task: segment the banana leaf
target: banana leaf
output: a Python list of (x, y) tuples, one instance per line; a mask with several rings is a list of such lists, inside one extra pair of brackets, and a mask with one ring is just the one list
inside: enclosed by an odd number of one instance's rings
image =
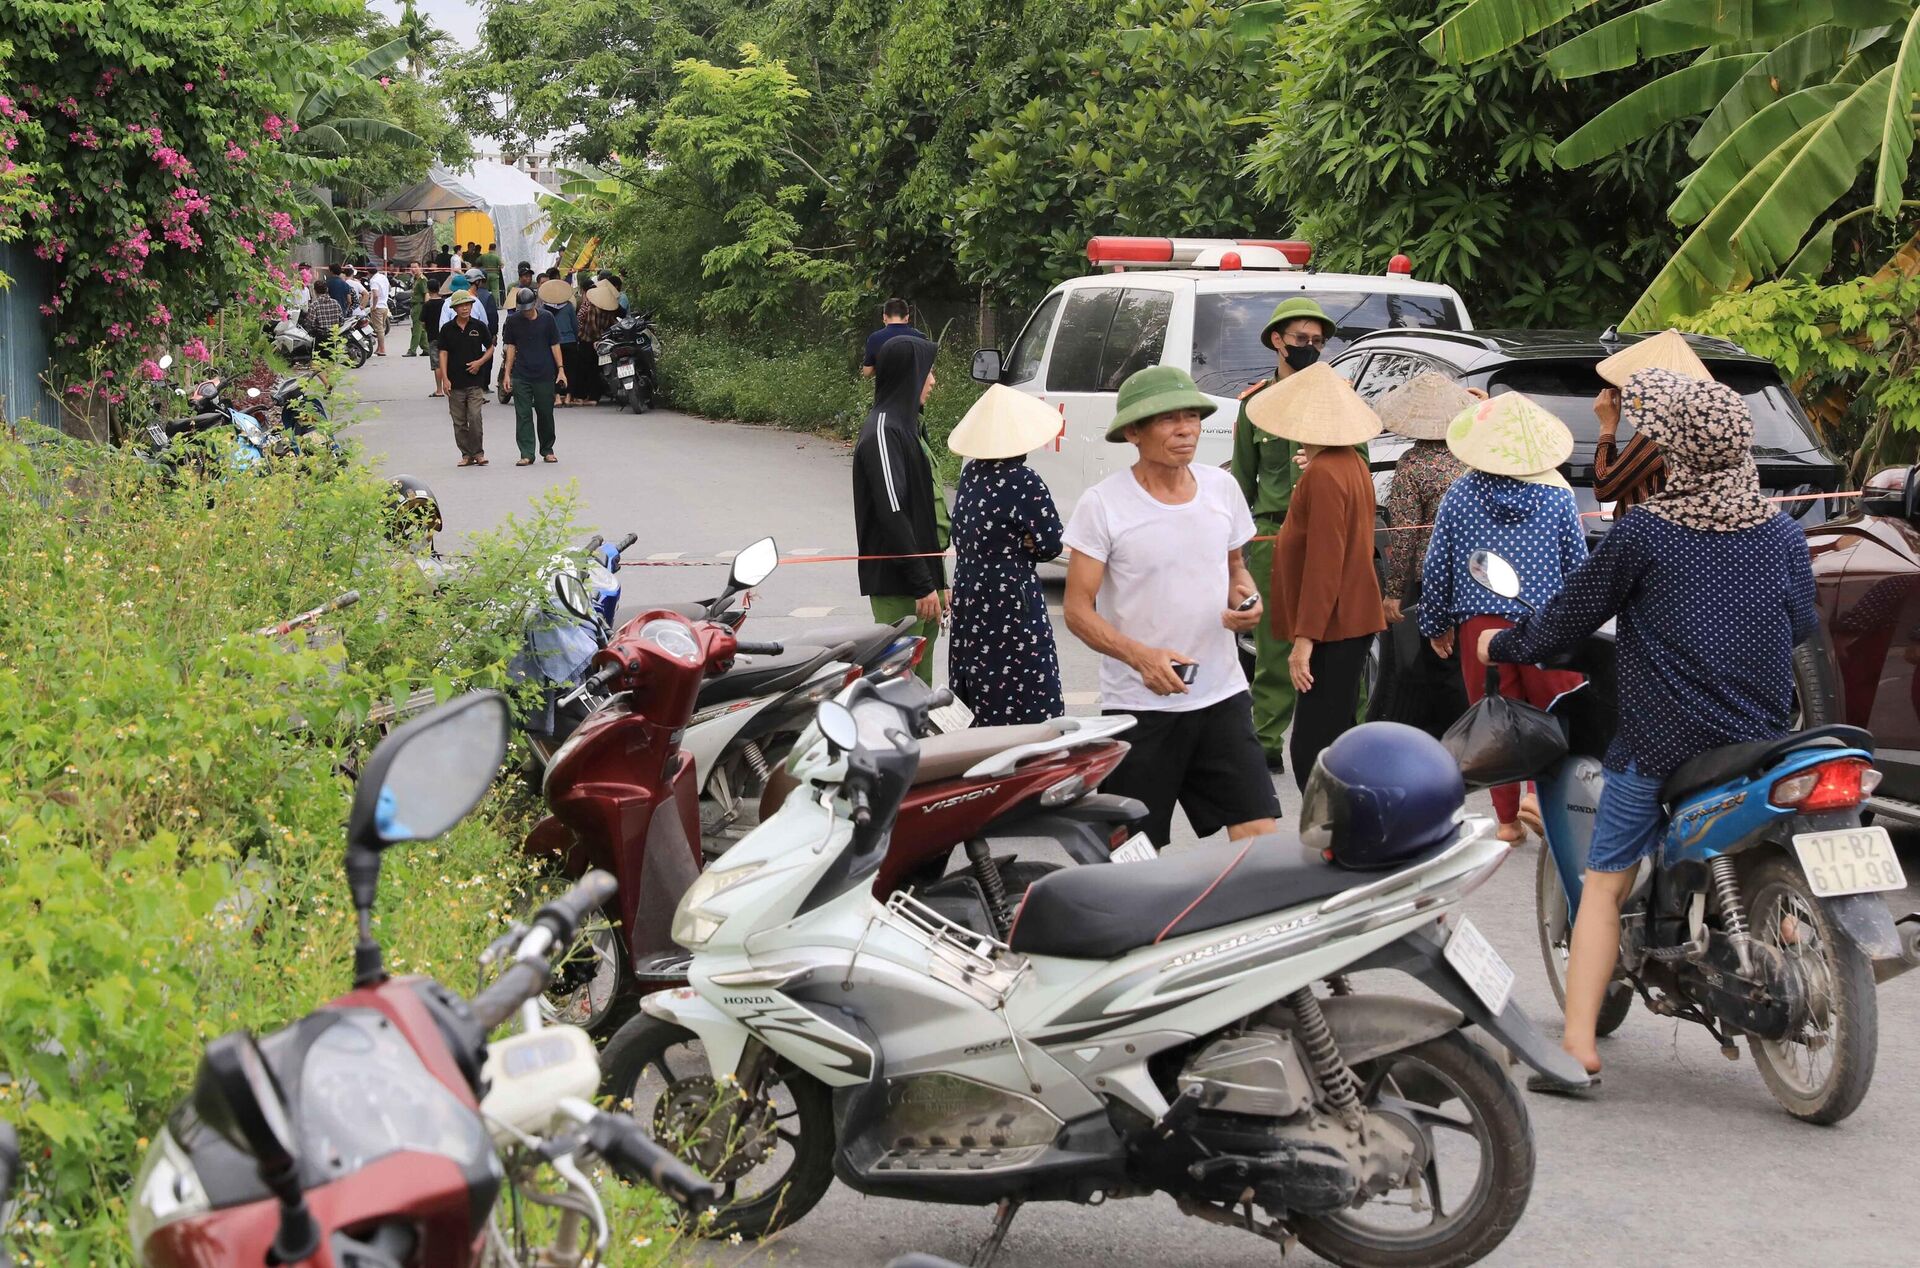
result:
[(1831, 264), (1834, 250), (1834, 236), (1840, 221), (1830, 220), (1808, 239), (1806, 243), (1782, 271), (1782, 277), (1817, 283)]
[(1883, 118), (1876, 174), (1875, 200), (1880, 216), (1894, 219), (1900, 211), (1914, 141), (1914, 127), (1911, 115), (1915, 93), (1920, 91), (1920, 9), (1916, 11), (1904, 34), (1894, 67)]
[(1747, 71), (1722, 99), (1689, 142), (1688, 153), (1697, 161), (1704, 161), (1753, 115), (1796, 91), (1832, 74), (1851, 51), (1852, 31), (1824, 23), (1783, 42)]
[(1787, 38), (1828, 22), (1849, 28), (1907, 19), (1909, 6), (1899, 0), (1802, 0), (1791, 5), (1774, 0), (1658, 0), (1591, 29), (1556, 47), (1547, 57), (1548, 68), (1560, 78), (1579, 78), (1635, 65), (1646, 59), (1739, 41)]
[(1668, 217), (1677, 225), (1693, 224), (1711, 211), (1751, 169), (1799, 129), (1824, 118), (1854, 90), (1845, 85), (1825, 84), (1797, 92), (1772, 103), (1741, 124), (1688, 178), (1683, 189), (1668, 210)]
[(424, 147), (427, 143), (419, 136), (404, 128), (384, 120), (368, 118), (331, 119), (327, 124), (348, 142), (369, 143), (388, 143)]
[(405, 57), (407, 52), (405, 38), (397, 38), (365, 55), (341, 73), (333, 76), (321, 87), (309, 94), (301, 104), (298, 117), (304, 128), (308, 120), (319, 121), (345, 96), (366, 81), (384, 74)]
[(1880, 128), (1894, 71), (1892, 66), (1877, 73), (1819, 123), (1803, 148), (1735, 230), (1730, 245), (1745, 267), (1756, 276), (1769, 275), (1791, 259), (1814, 221), (1849, 189), (1863, 164), (1878, 148)]
[(1708, 111), (1762, 55), (1751, 54), (1697, 62), (1646, 84), (1619, 99), (1562, 141), (1554, 150), (1554, 160), (1563, 168), (1579, 167), (1616, 152), (1654, 133), (1670, 122)]
[(1427, 54), (1443, 64), (1459, 65), (1478, 61), (1512, 47), (1593, 4), (1596, 0), (1475, 0), (1423, 37), (1420, 45)]
[(1622, 329), (1656, 330), (1701, 309), (1724, 292), (1746, 289), (1753, 277), (1729, 247), (1730, 233), (1761, 199), (1824, 124), (1818, 121), (1807, 124), (1751, 169), (1688, 237), (1619, 322)]
[(1917, 233), (1893, 254), (1873, 276), (1874, 282), (1884, 282), (1896, 280), (1909, 280), (1920, 275), (1920, 233)]

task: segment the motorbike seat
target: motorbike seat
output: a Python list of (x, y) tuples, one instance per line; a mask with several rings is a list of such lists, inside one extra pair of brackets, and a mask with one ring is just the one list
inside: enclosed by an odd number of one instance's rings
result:
[(919, 762), (913, 782), (917, 786), (957, 777), (976, 764), (1018, 745), (1046, 742), (1064, 734), (1065, 730), (1050, 723), (1041, 724), (975, 727), (928, 737), (919, 741)]
[(739, 656), (727, 672), (703, 680), (695, 707), (703, 709), (717, 704), (789, 690), (806, 682), (824, 665), (840, 656), (845, 647), (816, 647), (803, 646), (790, 648), (776, 656)]
[(826, 646), (841, 643), (854, 644), (848, 659), (863, 665), (898, 639), (910, 633), (917, 623), (916, 618), (906, 617), (893, 624), (857, 622), (811, 626), (789, 638), (788, 642), (816, 646)]
[(1670, 806), (1693, 794), (1726, 782), (1755, 775), (1782, 757), (1805, 748), (1818, 747), (1861, 748), (1871, 752), (1874, 743), (1870, 733), (1858, 727), (1836, 724), (1809, 729), (1776, 739), (1739, 743), (1711, 749), (1687, 761), (1670, 774), (1662, 786), (1662, 799)]
[[(1008, 942), (1015, 952), (1079, 959), (1112, 959), (1133, 950), (1324, 899), (1383, 878), (1390, 872), (1346, 870), (1325, 861), (1320, 853), (1303, 845), (1294, 829), (1285, 829), (1268, 835), (1162, 854), (1154, 860), (1064, 868), (1032, 882), (1016, 915)], [(1453, 845), (1451, 837), (1403, 864), (1410, 867)]]

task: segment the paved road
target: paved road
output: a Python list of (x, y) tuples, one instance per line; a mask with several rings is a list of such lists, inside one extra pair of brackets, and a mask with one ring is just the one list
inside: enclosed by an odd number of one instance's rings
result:
[[(1489, 1263), (1524, 1266), (1629, 1263), (1645, 1266), (1796, 1260), (1829, 1268), (1914, 1262), (1920, 1239), (1920, 1205), (1914, 1194), (1920, 1127), (1920, 979), (1908, 978), (1881, 991), (1879, 1064), (1870, 1098), (1853, 1120), (1833, 1130), (1801, 1126), (1773, 1105), (1750, 1061), (1726, 1062), (1702, 1031), (1638, 1011), (1605, 1047), (1609, 1078), (1601, 1101), (1587, 1105), (1529, 1096), (1539, 1166), (1527, 1216)], [(546, 489), (571, 483), (581, 499), (583, 531), (642, 533), (635, 555), (710, 555), (772, 533), (786, 552), (841, 553), (853, 544), (846, 448), (825, 440), (658, 413), (639, 418), (598, 408), (560, 411), (557, 466), (512, 467), (511, 410), (489, 406), (489, 467), (459, 471), (443, 401), (428, 400), (425, 364), (394, 355), (361, 371), (358, 382), (373, 415), (355, 434), (388, 468), (425, 478), (442, 501), (449, 536), (491, 525)], [(1020, 1214), (999, 1263), (1005, 1268), (1096, 1268), (1155, 1262), (1207, 1268), (1278, 1261), (1277, 1249), (1245, 1234), (1182, 1218), (1168, 1201), (1153, 1198), (1090, 1208), (1039, 1205)], [(991, 1225), (985, 1208), (942, 1208), (860, 1197), (838, 1186), (812, 1215), (756, 1253), (769, 1261), (799, 1265), (868, 1265), (913, 1248), (965, 1262)], [(1469, 902), (1472, 917), (1518, 972), (1520, 1001), (1552, 1033), (1559, 1027), (1531, 926), (1534, 850), (1528, 847)], [(828, 614), (861, 611), (851, 564), (823, 563), (785, 566), (762, 590), (751, 627), (778, 638)], [(625, 573), (628, 600), (700, 598), (719, 583), (719, 567), (654, 567)], [(1093, 707), (1097, 662), (1060, 629), (1066, 687), (1076, 712)], [(1289, 815), (1299, 804), (1288, 779), (1281, 791)], [(1920, 877), (1920, 852), (1907, 850), (1908, 875)], [(1920, 908), (1920, 892), (1908, 890), (1902, 910)], [(1320, 1262), (1301, 1250), (1289, 1262)]]

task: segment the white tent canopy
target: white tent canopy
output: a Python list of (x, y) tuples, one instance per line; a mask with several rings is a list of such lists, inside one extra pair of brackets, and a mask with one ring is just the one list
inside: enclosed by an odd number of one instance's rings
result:
[(549, 225), (538, 199), (553, 194), (522, 170), (499, 162), (480, 160), (458, 172), (434, 166), (425, 180), (380, 205), (384, 211), (428, 213), (465, 210), (485, 211), (494, 225), (499, 253), (508, 270), (524, 259), (541, 272), (559, 258), (547, 240)]

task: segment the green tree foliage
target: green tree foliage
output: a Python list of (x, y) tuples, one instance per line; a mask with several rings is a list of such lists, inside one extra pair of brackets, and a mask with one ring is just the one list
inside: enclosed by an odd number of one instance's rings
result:
[[(1246, 172), (1269, 198), (1292, 209), (1295, 231), (1314, 243), (1318, 268), (1377, 273), (1397, 251), (1410, 255), (1418, 275), (1456, 285), (1481, 325), (1604, 325), (1618, 318), (1675, 241), (1662, 213), (1685, 163), (1673, 128), (1654, 128), (1589, 170), (1570, 174), (1552, 161), (1555, 148), (1621, 92), (1620, 79), (1605, 87), (1558, 83), (1543, 64), (1544, 42), (1529, 41), (1466, 67), (1442, 66), (1423, 60), (1420, 41), (1463, 4), (1402, 0), (1306, 0), (1270, 29), (1277, 77), (1265, 134), (1249, 151)], [(1589, 25), (1627, 7), (1621, 0), (1602, 0), (1575, 20)]]
[[(1475, 0), (1426, 38), (1425, 49), (1444, 65), (1485, 65), (1537, 31), (1561, 37), (1547, 56), (1548, 69), (1567, 82), (1631, 67), (1637, 78), (1655, 58), (1663, 78), (1639, 89), (1610, 75), (1605, 86), (1619, 99), (1558, 146), (1554, 159), (1564, 167), (1607, 162), (1649, 131), (1697, 120), (1687, 151), (1700, 164), (1670, 211), (1675, 222), (1692, 230), (1635, 303), (1627, 323), (1648, 328), (1699, 311), (1723, 294), (1772, 276), (1820, 274), (1830, 265), (1837, 229), (1844, 224), (1856, 254), (1882, 251), (1911, 233), (1910, 167), (1920, 83), (1920, 6), (1909, 0), (1653, 0), (1584, 30), (1567, 25), (1565, 0)], [(1853, 214), (1871, 208), (1872, 221)]]
[(969, 147), (974, 170), (956, 194), (951, 222), (958, 256), (969, 277), (1015, 302), (1033, 302), (1057, 281), (1085, 270), (1085, 241), (1099, 232), (1210, 236), (1277, 232), (1284, 200), (1240, 175), (1241, 150), (1259, 134), (1255, 113), (1267, 102), (1271, 75), (1264, 45), (1249, 42), (1231, 29), (1232, 8), (1215, 0), (1131, 0), (1117, 12), (1118, 26), (1099, 33), (1081, 49), (1036, 52), (999, 83), (991, 99), (993, 121)]

